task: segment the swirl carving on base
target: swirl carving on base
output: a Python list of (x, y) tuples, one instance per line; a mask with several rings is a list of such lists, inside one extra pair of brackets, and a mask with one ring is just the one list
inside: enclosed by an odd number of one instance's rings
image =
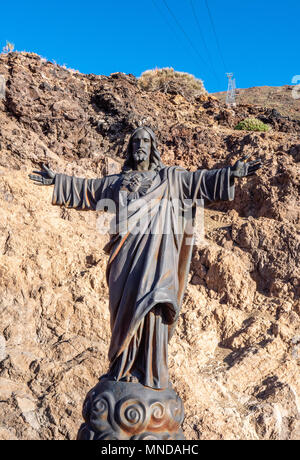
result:
[(147, 409), (143, 403), (136, 399), (125, 399), (117, 403), (117, 419), (121, 428), (127, 432), (132, 433), (137, 433), (143, 430), (147, 423)]
[(163, 390), (155, 390), (137, 383), (108, 380), (103, 379), (88, 394), (83, 406), (83, 416), (85, 421), (78, 432), (77, 439), (84, 440), (111, 440), (115, 439), (122, 440), (177, 440), (184, 439), (181, 427), (184, 415), (183, 405), (181, 400), (174, 390), (170, 388)]

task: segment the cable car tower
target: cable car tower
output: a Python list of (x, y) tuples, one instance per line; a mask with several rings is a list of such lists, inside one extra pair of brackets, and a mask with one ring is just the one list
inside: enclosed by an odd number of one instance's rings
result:
[(227, 106), (232, 107), (236, 107), (236, 86), (235, 77), (233, 80), (233, 73), (227, 73), (228, 81), (228, 87), (227, 91), (226, 102)]

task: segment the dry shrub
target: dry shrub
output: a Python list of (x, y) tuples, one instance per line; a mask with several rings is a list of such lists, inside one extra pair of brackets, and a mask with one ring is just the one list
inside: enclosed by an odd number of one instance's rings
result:
[(207, 93), (204, 87), (202, 80), (196, 78), (192, 75), (184, 72), (180, 72), (176, 71), (172, 68), (164, 68), (160, 69), (148, 70), (143, 72), (139, 79), (139, 84), (140, 88), (146, 91), (153, 92), (157, 91), (174, 95), (179, 94), (188, 99), (193, 99), (199, 96)]
[(2, 48), (2, 53), (7, 54), (13, 51), (15, 47), (15, 45), (14, 44), (7, 41), (6, 42), (6, 46)]

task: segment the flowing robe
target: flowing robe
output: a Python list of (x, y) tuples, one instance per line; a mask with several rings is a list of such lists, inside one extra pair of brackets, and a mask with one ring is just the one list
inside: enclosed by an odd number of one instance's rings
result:
[(116, 207), (116, 227), (109, 246), (110, 255), (107, 268), (107, 280), (109, 288), (109, 303), (112, 335), (109, 351), (110, 368), (108, 375), (118, 380), (136, 378), (140, 383), (156, 389), (166, 388), (168, 384), (168, 369), (167, 346), (177, 321), (187, 280), (192, 250), (191, 222), (194, 217), (197, 200), (232, 200), (234, 196), (234, 185), (230, 175), (230, 168), (190, 172), (182, 168), (174, 166), (161, 168), (159, 172), (149, 172), (151, 181), (150, 186), (142, 193), (126, 193), (123, 186), (127, 173), (123, 173), (96, 179), (83, 179), (60, 174), (56, 176), (52, 203), (82, 210), (97, 210), (102, 200), (112, 200)]

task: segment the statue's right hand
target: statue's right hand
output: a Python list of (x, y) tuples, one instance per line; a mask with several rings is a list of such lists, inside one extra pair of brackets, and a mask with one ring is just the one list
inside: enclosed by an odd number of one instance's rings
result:
[(43, 171), (32, 171), (37, 174), (29, 174), (29, 178), (34, 181), (35, 185), (53, 185), (55, 181), (55, 179), (56, 173), (49, 168), (42, 164)]

